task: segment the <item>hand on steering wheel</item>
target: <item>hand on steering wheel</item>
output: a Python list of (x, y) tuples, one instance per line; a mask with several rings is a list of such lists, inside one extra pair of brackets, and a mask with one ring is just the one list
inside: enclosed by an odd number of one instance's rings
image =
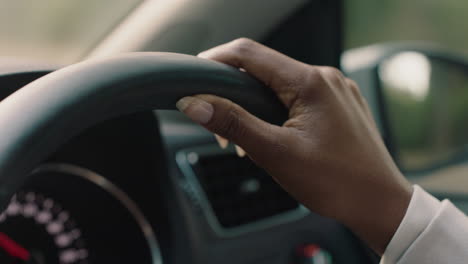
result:
[(232, 101), (212, 95), (203, 94), (182, 98), (177, 104), (178, 108), (191, 118), (211, 131), (239, 145), (253, 161), (268, 171), (272, 177), (292, 195), (310, 209), (324, 216), (335, 218), (349, 227), (379, 254), (383, 252), (400, 223), (411, 199), (412, 187), (399, 171), (388, 152), (380, 136), (367, 104), (355, 82), (345, 77), (339, 70), (329, 67), (312, 66), (304, 64), (248, 39), (240, 39), (201, 53), (199, 57), (214, 60), (245, 70), (271, 88), (289, 110), (289, 119), (281, 126), (270, 124), (254, 116)]

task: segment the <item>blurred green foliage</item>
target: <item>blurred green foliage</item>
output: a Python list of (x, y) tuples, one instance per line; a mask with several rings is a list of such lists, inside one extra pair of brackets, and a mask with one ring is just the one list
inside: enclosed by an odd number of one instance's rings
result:
[(345, 0), (345, 17), (344, 21), (345, 31), (345, 48), (353, 48), (378, 42), (411, 41), (416, 41), (431, 42), (455, 51), (468, 54), (468, 34), (465, 30), (468, 24), (468, 1), (464, 0)]
[[(387, 109), (395, 144), (400, 151), (398, 158), (404, 168), (415, 170), (429, 167), (464, 154), (468, 141), (468, 73), (449, 65), (431, 62), (432, 68), (430, 91), (424, 100), (416, 100), (406, 93), (384, 83), (384, 89), (387, 100)], [(468, 33), (464, 30), (468, 24), (468, 0), (345, 0), (344, 15), (345, 49), (355, 48), (377, 43), (390, 42), (413, 42), (434, 44), (452, 52), (468, 55)]]
[(431, 77), (428, 95), (421, 99), (417, 99), (387, 83), (383, 82), (384, 97), (391, 130), (394, 140), (393, 144), (397, 146), (399, 153), (397, 158), (404, 169), (414, 171), (426, 169), (454, 160), (466, 160), (468, 156), (467, 148), (468, 142), (468, 73), (464, 68), (439, 61), (431, 60)]

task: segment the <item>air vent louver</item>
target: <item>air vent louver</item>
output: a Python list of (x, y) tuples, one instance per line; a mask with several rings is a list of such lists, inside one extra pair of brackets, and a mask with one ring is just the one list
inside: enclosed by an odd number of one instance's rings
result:
[(198, 156), (198, 160), (192, 167), (199, 182), (204, 191), (215, 214), (221, 226), (227, 228), (239, 226), (284, 213), (299, 208), (298, 202), (293, 199), (283, 190), (279, 186), (265, 171), (259, 168), (247, 158), (238, 158), (235, 154), (229, 153), (222, 154)]

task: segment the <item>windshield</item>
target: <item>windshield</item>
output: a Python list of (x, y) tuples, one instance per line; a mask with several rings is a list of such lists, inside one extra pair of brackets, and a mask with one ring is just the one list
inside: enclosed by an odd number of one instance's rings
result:
[(0, 57), (18, 57), (42, 61), (51, 63), (68, 64), (79, 60), (84, 56), (122, 20), (142, 0), (107, 0), (93, 1), (89, 0), (75, 1), (51, 0), (34, 1), (16, 0), (0, 0)]

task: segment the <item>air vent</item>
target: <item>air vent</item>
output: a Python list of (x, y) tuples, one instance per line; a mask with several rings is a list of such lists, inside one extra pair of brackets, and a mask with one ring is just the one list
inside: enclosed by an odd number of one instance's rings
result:
[[(226, 151), (222, 152), (218, 151), (213, 152), (207, 151), (189, 151), (185, 153), (187, 161), (194, 173), (194, 176), (202, 190), (214, 214), (220, 225), (224, 228), (232, 228), (246, 225), (263, 220), (272, 218), (279, 215), (299, 209), (299, 203), (292, 198), (263, 170), (259, 168), (251, 161), (247, 158), (240, 158), (231, 151)], [(211, 149), (220, 149), (216, 147)]]

